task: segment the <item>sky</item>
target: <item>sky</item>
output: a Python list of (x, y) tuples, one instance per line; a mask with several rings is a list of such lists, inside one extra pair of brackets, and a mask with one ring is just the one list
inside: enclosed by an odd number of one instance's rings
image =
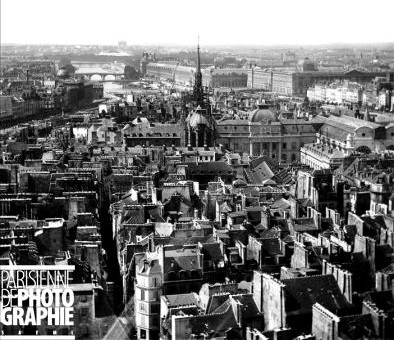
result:
[(394, 42), (394, 30), (392, 24), (394, 9), (394, 0), (207, 0), (25, 0), (0, 0), (1, 8), (1, 43), (46, 44), (92, 44), (115, 45), (122, 39), (130, 45), (173, 44), (194, 45), (199, 35), (201, 45), (271, 45), (284, 44), (307, 45), (338, 43), (347, 43)]

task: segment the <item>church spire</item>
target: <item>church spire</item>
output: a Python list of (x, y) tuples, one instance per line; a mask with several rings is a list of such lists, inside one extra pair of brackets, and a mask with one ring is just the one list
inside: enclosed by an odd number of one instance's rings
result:
[(205, 104), (204, 103), (204, 93), (202, 83), (201, 63), (200, 60), (200, 51), (199, 38), (198, 36), (197, 53), (197, 63), (196, 67), (195, 80), (193, 93), (194, 101), (195, 101), (197, 106), (201, 106), (202, 108)]
[(201, 73), (200, 57), (200, 52), (199, 39), (199, 35), (198, 37), (197, 52), (197, 66), (196, 71), (197, 73)]

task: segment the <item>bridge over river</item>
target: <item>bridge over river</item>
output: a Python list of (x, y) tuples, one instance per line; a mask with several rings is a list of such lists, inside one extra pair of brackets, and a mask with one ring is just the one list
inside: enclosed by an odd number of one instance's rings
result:
[(125, 64), (121, 63), (105, 62), (84, 62), (72, 61), (71, 64), (76, 68), (75, 75), (83, 76), (88, 79), (94, 81), (104, 82), (109, 81), (118, 81), (123, 79), (124, 75), (124, 70)]

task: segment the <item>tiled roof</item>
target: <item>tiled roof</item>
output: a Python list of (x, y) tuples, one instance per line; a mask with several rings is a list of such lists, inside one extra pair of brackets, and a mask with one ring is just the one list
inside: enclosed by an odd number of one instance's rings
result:
[(242, 312), (242, 316), (246, 318), (251, 317), (257, 316), (260, 313), (253, 298), (253, 294), (240, 294), (238, 295), (232, 295), (233, 299), (238, 301), (243, 305)]
[(252, 169), (264, 162), (269, 166), (269, 168), (273, 170), (274, 172), (279, 170), (279, 163), (270, 157), (266, 156), (263, 155), (250, 161), (250, 168)]
[[(206, 310), (206, 314), (211, 314), (213, 313), (229, 299), (230, 293), (221, 293), (219, 294), (215, 294), (209, 298)], [(226, 308), (224, 311), (222, 307), (222, 310), (217, 311), (216, 314), (225, 312)], [(229, 303), (227, 307), (230, 305)]]
[(313, 218), (299, 218), (297, 219), (292, 219), (294, 230), (297, 232), (309, 231), (318, 230), (318, 227), (317, 227)]
[(289, 201), (283, 198), (280, 198), (272, 204), (271, 205), (270, 207), (273, 209), (286, 209), (291, 207), (291, 205)]
[(217, 174), (233, 174), (233, 170), (231, 166), (223, 162), (215, 161), (214, 162), (210, 162), (194, 163), (182, 163), (188, 166), (188, 171), (192, 174), (210, 174), (211, 172)]
[(208, 255), (211, 260), (214, 261), (219, 261), (223, 259), (223, 255), (220, 246), (221, 245), (217, 242), (213, 243), (206, 243), (202, 244), (203, 250), (204, 255)]
[(390, 290), (386, 291), (379, 291), (369, 292), (366, 297), (365, 300), (369, 301), (375, 304), (377, 308), (382, 310), (387, 313), (388, 312), (393, 313), (394, 311), (394, 300), (392, 294), (393, 293)]
[(186, 293), (188, 294), (183, 294), (165, 295), (164, 298), (166, 300), (167, 304), (169, 307), (174, 306), (178, 306), (196, 304), (197, 306), (197, 297), (198, 297), (196, 293)]
[(268, 238), (260, 239), (259, 241), (261, 242), (262, 246), (262, 247), (268, 254), (272, 255), (281, 254), (281, 248), (280, 239), (277, 237), (273, 237), (275, 238)]
[(365, 339), (376, 338), (375, 330), (375, 326), (373, 325), (372, 314), (360, 314), (358, 315), (354, 315), (341, 317), (338, 327), (338, 334), (341, 338), (354, 339)]
[(167, 250), (165, 253), (164, 268), (164, 272), (168, 272), (168, 271), (172, 270), (172, 263), (174, 263), (178, 270), (196, 270), (200, 269), (197, 250), (195, 249), (177, 249), (175, 250)]
[(288, 296), (286, 307), (287, 312), (302, 313), (311, 313), (313, 304), (317, 302), (332, 312), (336, 313), (341, 310), (349, 308), (351, 306), (340, 290), (336, 281), (333, 275), (320, 275), (314, 276), (300, 278), (281, 280), (286, 287), (285, 289)]

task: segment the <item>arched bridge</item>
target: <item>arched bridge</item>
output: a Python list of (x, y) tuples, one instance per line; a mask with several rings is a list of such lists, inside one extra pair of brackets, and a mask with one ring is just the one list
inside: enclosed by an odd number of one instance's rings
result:
[(106, 81), (111, 81), (122, 80), (124, 73), (124, 66), (125, 65), (121, 64), (108, 63), (100, 67), (97, 64), (92, 67), (88, 67), (92, 65), (86, 65), (76, 68), (75, 75), (83, 76), (90, 80), (103, 82)]

